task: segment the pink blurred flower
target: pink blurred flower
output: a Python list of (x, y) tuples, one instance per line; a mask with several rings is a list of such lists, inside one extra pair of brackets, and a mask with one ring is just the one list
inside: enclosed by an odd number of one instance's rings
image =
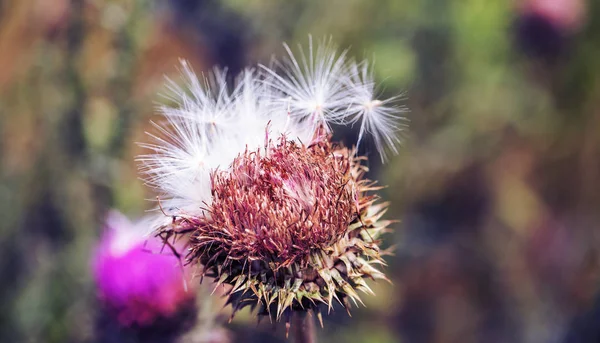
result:
[(194, 296), (194, 292), (187, 289), (189, 274), (181, 267), (178, 257), (156, 237), (144, 235), (144, 223), (133, 224), (119, 212), (111, 211), (108, 216), (105, 225), (105, 232), (94, 255), (93, 264), (93, 269), (99, 297), (112, 309), (116, 311), (119, 321), (124, 325), (136, 324), (145, 325), (149, 324), (159, 316), (169, 316), (175, 313), (182, 304)]
[(524, 10), (527, 12), (535, 13), (545, 18), (550, 21), (555, 25), (562, 29), (571, 30), (577, 30), (584, 22), (586, 4), (584, 0), (526, 0), (524, 3)]

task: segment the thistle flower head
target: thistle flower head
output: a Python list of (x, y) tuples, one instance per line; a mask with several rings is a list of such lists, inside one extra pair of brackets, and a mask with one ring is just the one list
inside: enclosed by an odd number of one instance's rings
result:
[(245, 71), (230, 88), (223, 73), (198, 79), (185, 64), (183, 70), (189, 90), (171, 85), (176, 107), (160, 107), (167, 122), (156, 125), (162, 135), (151, 135), (155, 143), (143, 144), (152, 152), (139, 158), (148, 183), (162, 192), (161, 203), (173, 220), (157, 229), (162, 238), (185, 237), (188, 247), (187, 263), (202, 266), (202, 274), (231, 286), (228, 300), (235, 312), (247, 305), (258, 308), (259, 314), (288, 319), (296, 311), (319, 311), (320, 303), (330, 308), (336, 300), (347, 307), (360, 301), (357, 291), (372, 293), (364, 278), (386, 279), (375, 266), (382, 263), (379, 237), (390, 223), (381, 219), (387, 205), (378, 203), (374, 183), (364, 178), (366, 169), (356, 151), (331, 142), (331, 123), (349, 125), (360, 122), (360, 140), (371, 133), (383, 155), (386, 145), (395, 152), (401, 110), (393, 106), (395, 99), (375, 100), (373, 80), (365, 63), (357, 64), (346, 59), (346, 53), (337, 54), (329, 39), (314, 49), (310, 38), (308, 53), (296, 58), (287, 45), (288, 59), (268, 67)]
[(187, 291), (185, 284), (186, 275), (183, 271), (178, 260), (170, 250), (163, 250), (163, 242), (152, 236), (148, 237), (144, 235), (144, 229), (150, 221), (142, 221), (138, 225), (130, 223), (124, 216), (117, 212), (111, 212), (107, 218), (105, 234), (95, 253), (93, 262), (95, 278), (100, 299), (113, 310), (117, 313), (118, 320), (124, 325), (136, 324), (143, 325), (150, 323), (159, 316), (169, 316), (175, 312), (183, 302), (189, 299), (193, 293)]
[(335, 156), (327, 141), (307, 147), (286, 139), (283, 135), (278, 141), (264, 150), (247, 151), (234, 159), (230, 171), (214, 171), (212, 181), (213, 200), (208, 215), (194, 220), (195, 231), (192, 236), (194, 250), (201, 256), (204, 246), (222, 242), (224, 252), (229, 259), (243, 259), (268, 261), (276, 270), (302, 261), (308, 251), (327, 248), (344, 234), (348, 223), (354, 214), (352, 196), (356, 187), (351, 177), (349, 151), (344, 155), (337, 151)]

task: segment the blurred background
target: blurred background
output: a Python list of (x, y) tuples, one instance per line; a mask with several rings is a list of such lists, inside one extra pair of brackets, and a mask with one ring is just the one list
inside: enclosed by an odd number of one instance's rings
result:
[[(178, 58), (186, 58), (199, 72), (220, 64), (233, 72), (283, 53), (282, 42), (307, 44), (308, 36), (332, 36), (341, 47), (351, 47), (351, 57), (375, 59), (375, 73), (385, 97), (403, 92), (410, 122), (400, 155), (382, 166), (373, 147), (365, 144), (363, 153), (370, 155), (371, 177), (388, 186), (380, 195), (393, 203), (387, 216), (400, 220), (385, 243), (397, 246), (386, 270), (394, 284), (373, 284), (377, 296), (364, 296), (366, 307), (354, 308), (352, 318), (339, 308), (318, 332), (321, 342), (600, 342), (600, 2), (595, 0), (423, 0), (331, 0), (327, 1), (273, 0), (0, 0), (0, 342), (142, 342), (141, 336), (119, 332), (107, 336), (91, 273), (90, 256), (102, 234), (102, 223), (108, 209), (115, 208), (134, 218), (150, 207), (153, 193), (138, 179), (134, 157), (142, 151), (134, 143), (147, 140), (144, 133), (164, 90), (164, 75), (176, 76)], [(285, 342), (285, 328), (256, 323), (247, 312), (225, 326), (234, 342)], [(351, 130), (338, 137), (352, 144), (357, 134)]]

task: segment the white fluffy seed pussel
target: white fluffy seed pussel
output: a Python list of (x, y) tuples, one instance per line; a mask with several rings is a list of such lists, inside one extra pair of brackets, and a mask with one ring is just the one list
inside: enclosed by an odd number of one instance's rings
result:
[(288, 139), (307, 145), (311, 144), (320, 128), (330, 131), (332, 125), (360, 125), (357, 145), (370, 134), (383, 161), (386, 157), (386, 151), (397, 153), (400, 132), (404, 127), (402, 114), (406, 109), (397, 105), (398, 97), (381, 100), (376, 99), (374, 79), (367, 60), (359, 63), (347, 58), (346, 51), (338, 53), (330, 39), (324, 39), (315, 47), (310, 36), (307, 52), (300, 47), (296, 56), (286, 44), (287, 57), (269, 67), (262, 65), (257, 69), (248, 69), (241, 73), (232, 84), (228, 84), (226, 70), (215, 69), (210, 73), (198, 76), (185, 61), (181, 61), (182, 85), (168, 79), (170, 93), (167, 97), (174, 105), (158, 107), (163, 119), (153, 123), (159, 134), (148, 133), (153, 142), (139, 144), (150, 152), (137, 157), (145, 182), (160, 192), (161, 208), (175, 214), (200, 215), (211, 203), (210, 176), (215, 169), (227, 170), (235, 158), (245, 152), (263, 148), (269, 139), (279, 139), (283, 134)]

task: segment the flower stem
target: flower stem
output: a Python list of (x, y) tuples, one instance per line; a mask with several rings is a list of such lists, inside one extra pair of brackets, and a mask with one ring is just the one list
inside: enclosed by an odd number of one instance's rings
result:
[(314, 320), (313, 315), (309, 315), (305, 312), (298, 312), (293, 316), (292, 321), (292, 328), (294, 340), (295, 343), (317, 343)]

